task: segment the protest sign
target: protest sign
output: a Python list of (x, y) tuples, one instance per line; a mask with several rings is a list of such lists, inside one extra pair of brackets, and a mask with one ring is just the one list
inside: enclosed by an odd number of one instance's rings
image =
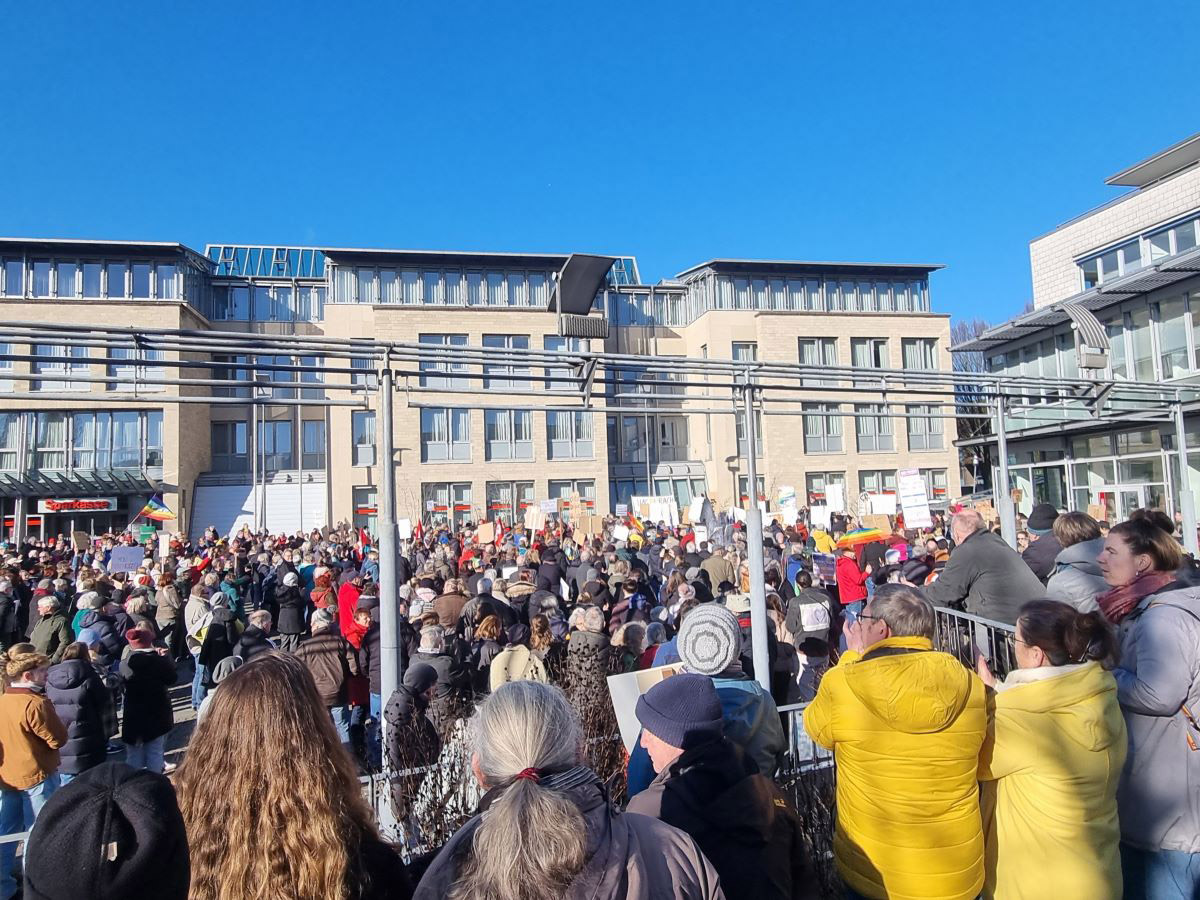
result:
[(897, 496), (893, 493), (878, 493), (869, 495), (869, 509), (871, 514), (888, 516), (895, 515), (897, 508)]
[(704, 495), (699, 495), (692, 499), (687, 511), (689, 517), (692, 522), (700, 521), (703, 513)]
[(142, 565), (145, 559), (145, 552), (142, 546), (119, 546), (112, 549), (108, 565), (109, 573), (126, 572), (133, 572)]
[(492, 543), (495, 539), (495, 528), (492, 522), (488, 521), (480, 524), (477, 528), (475, 534), (477, 543), (482, 544)]
[(1106, 521), (1106, 509), (1104, 504), (1089, 504), (1087, 510), (1087, 514), (1092, 518), (1098, 522)]
[(696, 543), (699, 544), (708, 540), (708, 529), (704, 526), (698, 525), (694, 527), (693, 531)]
[(557, 514), (559, 510), (559, 503), (558, 499), (548, 499), (539, 501), (539, 508), (542, 513), (548, 515)]
[(781, 485), (778, 490), (778, 504), (782, 510), (789, 507), (795, 507), (797, 504), (797, 496), (794, 486), (786, 485)]
[(830, 554), (814, 553), (812, 557), (815, 571), (819, 580), (826, 584), (831, 584), (836, 583), (836, 555)]
[(831, 516), (830, 507), (826, 505), (811, 506), (809, 513), (810, 517), (810, 524), (814, 527), (828, 531), (831, 526)]
[(615, 505), (615, 516), (620, 517), (624, 517), (628, 515), (629, 509), (628, 504), (619, 503)]
[(628, 526), (618, 524), (613, 527), (612, 535), (615, 540), (623, 541), (629, 537), (630, 531)]
[(90, 535), (87, 531), (77, 530), (72, 532), (72, 543), (73, 549), (79, 552), (85, 551), (89, 548), (91, 541)]
[(831, 513), (845, 513), (845, 489), (843, 484), (835, 483), (827, 483), (825, 491), (826, 497), (826, 505)]
[(900, 504), (904, 514), (905, 526), (911, 528), (931, 528), (932, 522), (925, 480), (918, 469), (906, 469), (898, 471), (898, 485)]
[(170, 555), (170, 537), (168, 533), (164, 531), (159, 533), (158, 538), (158, 557), (164, 559)]
[(397, 521), (397, 534), (398, 538), (404, 540), (411, 539), (413, 534), (413, 527), (411, 519), (405, 518)]

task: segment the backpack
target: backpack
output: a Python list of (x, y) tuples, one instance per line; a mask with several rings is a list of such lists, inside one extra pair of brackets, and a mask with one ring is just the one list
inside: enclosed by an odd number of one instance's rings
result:
[(521, 644), (503, 649), (493, 660), (489, 670), (489, 690), (494, 691), (502, 684), (512, 681), (526, 680), (547, 682), (547, 676), (543, 662), (526, 647)]

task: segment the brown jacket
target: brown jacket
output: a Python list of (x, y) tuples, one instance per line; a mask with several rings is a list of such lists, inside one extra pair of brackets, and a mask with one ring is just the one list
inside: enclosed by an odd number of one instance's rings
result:
[(67, 741), (67, 731), (58, 716), (51, 701), (41, 691), (30, 688), (10, 686), (0, 698), (0, 780), (4, 787), (23, 791), (38, 784), (57, 771), (60, 764), (59, 748)]
[(715, 554), (701, 561), (700, 568), (709, 573), (712, 588), (714, 595), (723, 581), (735, 583), (736, 573), (732, 564), (722, 556)]
[(444, 593), (439, 595), (433, 600), (432, 609), (439, 617), (439, 624), (444, 628), (454, 629), (468, 600), (467, 596), (457, 593)]
[(346, 704), (349, 676), (359, 674), (357, 653), (349, 642), (335, 629), (331, 628), (315, 635), (300, 645), (296, 655), (305, 665), (312, 675), (322, 701), (327, 708)]

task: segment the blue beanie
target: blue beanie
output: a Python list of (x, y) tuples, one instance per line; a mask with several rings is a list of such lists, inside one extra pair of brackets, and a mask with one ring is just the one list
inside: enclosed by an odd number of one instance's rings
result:
[(638, 699), (635, 712), (639, 721), (644, 728), (669, 745), (686, 750), (723, 736), (722, 706), (711, 679), (703, 674), (681, 673), (667, 678), (653, 687)]

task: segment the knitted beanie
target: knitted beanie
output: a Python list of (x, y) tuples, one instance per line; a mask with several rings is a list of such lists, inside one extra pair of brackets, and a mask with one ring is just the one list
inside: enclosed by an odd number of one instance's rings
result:
[(680, 659), (688, 671), (710, 676), (718, 675), (730, 666), (738, 657), (741, 645), (741, 632), (737, 618), (732, 611), (718, 603), (705, 603), (691, 610), (684, 619), (679, 631), (677, 640)]
[(686, 750), (720, 737), (723, 732), (722, 706), (711, 679), (705, 675), (683, 673), (669, 677), (655, 685), (638, 699), (635, 710), (638, 719), (644, 729), (671, 746)]
[(66, 897), (86, 897), (101, 900), (184, 900), (188, 896), (190, 873), (187, 837), (172, 785), (166, 777), (117, 762), (106, 762), (86, 771), (52, 795), (41, 810), (26, 848), (24, 897), (39, 900)]

